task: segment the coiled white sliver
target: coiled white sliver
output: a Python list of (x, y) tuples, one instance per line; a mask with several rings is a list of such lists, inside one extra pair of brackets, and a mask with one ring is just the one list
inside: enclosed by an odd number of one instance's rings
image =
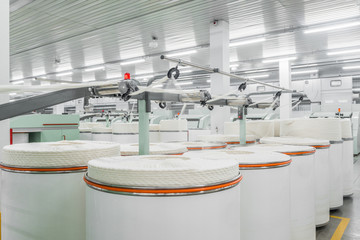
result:
[(113, 184), (123, 186), (152, 187), (156, 188), (161, 187), (167, 188), (172, 187), (193, 187), (210, 185), (232, 180), (239, 174), (238, 163), (235, 161), (223, 160), (225, 161), (210, 161), (188, 158), (180, 156), (164, 156), (155, 155), (151, 156), (136, 156), (122, 157), (104, 158), (93, 160), (89, 162), (88, 175), (89, 177), (106, 184)]
[(79, 128), (89, 128), (91, 129), (95, 127), (99, 127), (104, 126), (103, 124), (95, 122), (80, 122), (79, 124)]
[(82, 128), (84, 127), (80, 128), (79, 126), (79, 132), (82, 133), (91, 133), (92, 129), (90, 128)]
[(112, 131), (113, 130), (109, 127), (101, 126), (95, 126), (97, 127), (93, 127), (91, 132), (94, 133), (111, 133)]
[(281, 123), (280, 136), (290, 136), (321, 139), (325, 139), (331, 141), (341, 141), (342, 137), (342, 133), (340, 119), (330, 118), (316, 118), (312, 119), (296, 119), (282, 120)]
[(161, 120), (159, 126), (160, 124), (160, 132), (163, 131), (184, 131), (188, 130), (187, 121), (186, 119), (181, 119), (177, 120)]
[[(227, 142), (225, 143), (232, 142), (239, 142), (240, 140), (240, 139), (239, 135), (226, 135), (218, 134), (215, 134), (211, 135), (198, 135), (197, 138), (198, 141), (209, 142)], [(256, 141), (256, 137), (253, 135), (246, 135), (246, 141), (251, 142)]]
[(277, 119), (273, 120), (274, 122), (274, 137), (280, 137), (280, 130), (281, 120)]
[(260, 139), (260, 143), (265, 144), (282, 144), (291, 145), (310, 146), (323, 146), (330, 145), (330, 144), (329, 140), (316, 139), (310, 138), (291, 137), (287, 137), (285, 136), (283, 137), (268, 137), (262, 138)]
[[(152, 155), (167, 155), (182, 154), (186, 152), (187, 152), (187, 148), (184, 146), (180, 144), (170, 143), (150, 143), (149, 146), (150, 149), (149, 154)], [(137, 144), (123, 144), (125, 145), (121, 145), (121, 155), (124, 156), (128, 156), (139, 155), (139, 145)]]
[(342, 134), (342, 138), (344, 139), (348, 139), (353, 137), (352, 134), (352, 125), (350, 119), (342, 119), (341, 122)]
[[(249, 135), (253, 135), (258, 139), (264, 137), (273, 137), (274, 135), (274, 121), (270, 120), (258, 120), (256, 121), (246, 121), (246, 134)], [(224, 125), (224, 134), (228, 135), (237, 134), (241, 131), (240, 130), (239, 122), (235, 121), (237, 122), (225, 122)]]
[(149, 124), (149, 131), (159, 131), (160, 129), (160, 125), (158, 124)]
[(139, 128), (138, 123), (113, 123), (112, 126), (112, 132), (115, 133), (120, 133), (124, 134), (129, 133), (133, 133), (131, 134), (137, 133), (139, 132)]
[(258, 145), (254, 145), (242, 147), (234, 147), (230, 149), (232, 150), (245, 151), (271, 151), (281, 153), (295, 153), (306, 152), (310, 152), (315, 150), (315, 148), (308, 146), (297, 146), (291, 145), (273, 144), (256, 144)]
[(214, 148), (218, 148), (224, 146), (226, 146), (226, 143), (224, 142), (180, 142), (176, 144), (180, 144), (185, 147), (189, 149), (190, 152), (190, 149), (188, 148), (195, 148), (199, 150), (204, 149)]
[(118, 156), (120, 153), (120, 145), (115, 143), (109, 142), (83, 141), (61, 141), (59, 142), (51, 142), (31, 143), (10, 145), (3, 148), (3, 153), (2, 164), (11, 166), (28, 167), (67, 167), (86, 166), (89, 160), (107, 156)]
[(240, 164), (257, 164), (278, 163), (285, 162), (290, 160), (290, 157), (284, 154), (279, 153), (271, 151), (266, 151), (262, 150), (260, 151), (251, 149), (249, 151), (247, 147), (243, 147), (245, 148), (240, 148), (224, 150), (213, 151), (195, 152), (188, 152), (183, 155), (185, 157), (198, 158), (206, 160), (231, 160), (236, 161)]

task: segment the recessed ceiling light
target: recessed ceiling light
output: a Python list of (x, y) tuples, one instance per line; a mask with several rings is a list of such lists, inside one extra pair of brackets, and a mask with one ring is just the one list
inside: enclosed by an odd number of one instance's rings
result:
[(266, 41), (266, 38), (257, 38), (255, 39), (246, 40), (240, 41), (232, 42), (228, 45), (231, 47), (239, 46), (243, 45), (247, 45), (255, 43), (263, 42)]
[(348, 54), (359, 53), (360, 51), (360, 49), (352, 49), (354, 50), (350, 50), (336, 51), (328, 52), (327, 54), (328, 56), (337, 55)]
[(345, 70), (349, 70), (360, 69), (360, 65), (356, 66), (346, 66), (341, 69)]
[(347, 23), (332, 25), (333, 26), (316, 27), (308, 29), (304, 31), (305, 34), (321, 32), (329, 31), (333, 30), (337, 30), (351, 27), (358, 26), (360, 25), (360, 21), (356, 21), (356, 22)]
[(255, 78), (253, 79), (258, 78), (264, 78), (269, 77), (269, 74), (264, 74), (260, 75), (252, 75), (247, 77), (250, 78)]
[(194, 83), (192, 82), (178, 82), (174, 85), (180, 86), (185, 85), (190, 85)]
[(67, 72), (65, 73), (60, 73), (55, 75), (59, 77), (65, 76), (69, 76), (73, 74), (72, 72)]
[(298, 75), (305, 74), (314, 73), (318, 73), (318, 69), (313, 69), (315, 70), (311, 70), (297, 71), (291, 72), (292, 75)]
[(279, 58), (273, 59), (263, 60), (263, 63), (272, 63), (276, 62), (287, 61), (296, 60), (296, 57), (289, 57), (285, 58)]
[(178, 52), (167, 54), (165, 54), (165, 56), (170, 57), (181, 56), (186, 55), (193, 54), (197, 52), (196, 50), (189, 50), (187, 51)]
[(98, 67), (87, 68), (86, 67), (85, 72), (88, 72), (100, 70), (104, 70), (106, 68), (104, 66), (100, 66)]
[(120, 63), (120, 65), (124, 66), (125, 65), (129, 65), (139, 63), (145, 62), (145, 59), (140, 59), (136, 60), (126, 61)]

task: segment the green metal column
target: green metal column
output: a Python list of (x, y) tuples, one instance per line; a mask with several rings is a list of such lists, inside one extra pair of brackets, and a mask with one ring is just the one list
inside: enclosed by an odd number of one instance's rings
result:
[(240, 132), (240, 145), (246, 145), (246, 108), (244, 107), (240, 107), (239, 110), (239, 120), (240, 128), (239, 126)]
[(148, 155), (149, 153), (149, 112), (147, 112), (147, 101), (150, 101), (148, 100), (138, 100), (138, 104), (139, 122), (139, 155)]

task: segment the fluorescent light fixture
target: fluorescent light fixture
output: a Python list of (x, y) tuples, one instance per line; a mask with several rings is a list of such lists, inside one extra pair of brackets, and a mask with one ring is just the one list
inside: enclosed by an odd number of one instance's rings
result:
[(246, 71), (243, 73), (247, 74), (254, 73), (264, 72), (271, 71), (271, 69), (263, 69), (261, 70), (252, 70)]
[(305, 74), (318, 73), (318, 69), (313, 69), (315, 70), (311, 70), (297, 71), (291, 72), (292, 75), (298, 75)]
[(88, 72), (100, 70), (104, 70), (106, 68), (104, 66), (100, 66), (98, 67), (87, 68), (86, 67), (85, 72)]
[(205, 82), (210, 83), (211, 83), (211, 80), (208, 80)]
[(344, 70), (349, 70), (360, 69), (360, 65), (356, 66), (348, 66), (341, 68)]
[(177, 52), (169, 54), (165, 54), (165, 56), (170, 57), (181, 56), (186, 55), (193, 54), (197, 52), (196, 50), (188, 50), (190, 51)]
[(73, 74), (72, 72), (67, 72), (65, 73), (60, 73), (55, 75), (59, 77), (65, 76), (69, 76)]
[(296, 57), (289, 57), (285, 58), (280, 58), (272, 59), (264, 60), (263, 63), (272, 63), (276, 62), (287, 61), (296, 60)]
[(355, 21), (357, 22), (346, 23), (333, 25), (331, 26), (319, 27), (315, 27), (311, 29), (305, 30), (304, 32), (305, 34), (314, 33), (323, 32), (327, 31), (336, 30), (358, 26), (360, 25), (360, 21)]
[(260, 75), (256, 75), (248, 76), (248, 78), (255, 78), (253, 79), (258, 78), (264, 78), (269, 77), (269, 74), (264, 74)]
[(190, 85), (194, 83), (192, 82), (179, 82), (174, 85), (180, 86), (185, 85)]
[(9, 93), (10, 96), (14, 96), (18, 94), (16, 93)]
[(19, 84), (23, 84), (25, 82), (22, 80), (18, 81), (12, 81), (12, 84), (17, 84), (15, 85)]
[(350, 50), (336, 51), (328, 52), (327, 55), (329, 56), (336, 55), (349, 54), (356, 53), (360, 52), (360, 49), (352, 49), (354, 50)]
[(137, 59), (139, 60), (125, 61), (121, 63), (119, 64), (123, 66), (125, 65), (129, 65), (139, 63), (145, 62), (145, 59)]
[(243, 45), (247, 45), (255, 43), (263, 42), (266, 41), (266, 38), (257, 38), (255, 39), (246, 40), (242, 41), (232, 42), (228, 45), (231, 47), (239, 46)]

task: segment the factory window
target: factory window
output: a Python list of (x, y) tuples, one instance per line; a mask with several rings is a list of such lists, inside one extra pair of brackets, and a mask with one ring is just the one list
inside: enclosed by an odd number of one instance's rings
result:
[(340, 80), (333, 80), (330, 82), (330, 86), (333, 87), (340, 87), (342, 85), (342, 81)]

